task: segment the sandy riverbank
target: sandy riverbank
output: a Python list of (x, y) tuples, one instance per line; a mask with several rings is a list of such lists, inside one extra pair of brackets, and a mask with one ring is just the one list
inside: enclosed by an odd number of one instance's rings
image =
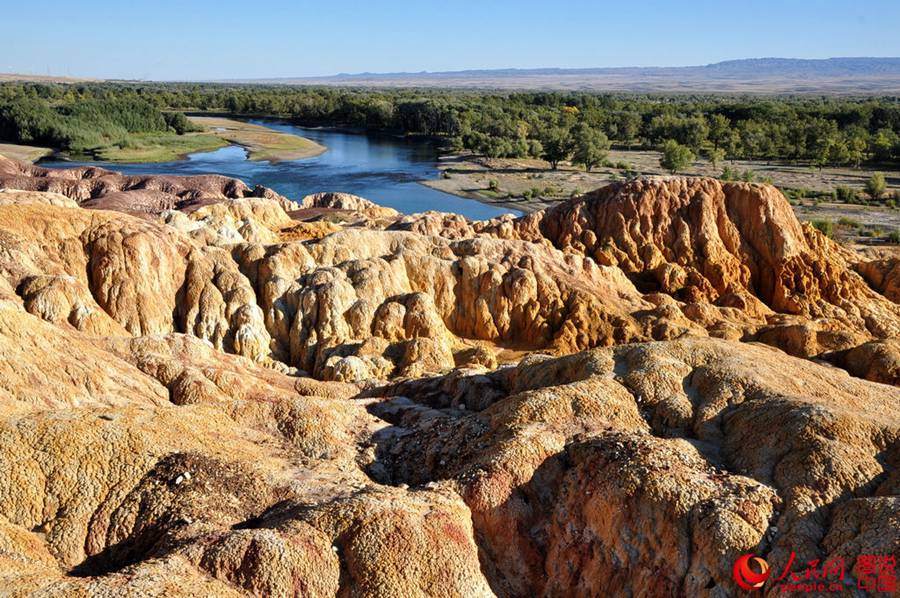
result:
[(49, 148), (7, 143), (0, 143), (0, 155), (4, 156), (8, 158), (28, 162), (35, 162), (40, 159), (51, 154), (53, 150)]
[(267, 127), (229, 118), (214, 116), (190, 116), (191, 121), (208, 128), (208, 133), (220, 137), (229, 143), (245, 147), (251, 160), (285, 161), (311, 157), (323, 153), (327, 148), (313, 141), (297, 135), (276, 131)]

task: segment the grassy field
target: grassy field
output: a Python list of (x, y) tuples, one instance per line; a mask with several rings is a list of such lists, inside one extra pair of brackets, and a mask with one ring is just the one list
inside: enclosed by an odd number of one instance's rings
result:
[(178, 160), (192, 153), (210, 151), (227, 146), (228, 142), (220, 137), (206, 132), (200, 133), (187, 133), (183, 135), (167, 134), (155, 134), (133, 135), (126, 143), (99, 148), (93, 152), (92, 157), (97, 160), (113, 162), (139, 163), (144, 162), (162, 162)]
[(190, 120), (209, 129), (209, 133), (230, 143), (246, 147), (250, 160), (258, 160), (279, 161), (300, 159), (317, 155), (323, 152), (326, 148), (308, 139), (295, 135), (275, 131), (267, 127), (226, 118), (208, 116), (210, 117), (190, 117)]

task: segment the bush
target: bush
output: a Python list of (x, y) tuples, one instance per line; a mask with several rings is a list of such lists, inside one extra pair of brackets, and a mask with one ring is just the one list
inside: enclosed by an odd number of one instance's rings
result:
[(847, 217), (842, 217), (836, 222), (840, 226), (852, 228), (858, 228), (862, 225), (857, 220)]
[(674, 174), (687, 167), (695, 161), (696, 157), (689, 147), (680, 144), (673, 139), (669, 139), (663, 145), (659, 165), (671, 174)]
[(200, 131), (202, 128), (196, 125), (187, 118), (183, 112), (164, 112), (163, 115), (165, 121), (168, 128), (172, 130), (179, 135), (182, 135), (188, 132), (193, 132)]
[(894, 231), (890, 232), (886, 237), (886, 242), (893, 244), (900, 244), (900, 231)]
[(841, 201), (847, 203), (853, 203), (857, 199), (857, 195), (856, 191), (849, 187), (843, 186), (837, 186), (834, 191), (834, 195), (836, 200)]
[(833, 237), (834, 229), (834, 225), (832, 221), (828, 220), (816, 220), (811, 222), (812, 226), (824, 234), (826, 237), (831, 238)]
[(737, 170), (725, 165), (719, 178), (724, 181), (733, 181), (738, 180), (739, 176), (739, 172)]
[(874, 173), (866, 183), (865, 186), (865, 192), (874, 200), (878, 200), (885, 191), (886, 189), (886, 181), (884, 175), (881, 173)]

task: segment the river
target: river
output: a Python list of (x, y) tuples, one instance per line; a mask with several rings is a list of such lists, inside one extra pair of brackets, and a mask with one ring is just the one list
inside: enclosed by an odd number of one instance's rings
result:
[[(477, 201), (449, 194), (421, 185), (418, 181), (438, 178), (437, 151), (432, 143), (420, 140), (370, 136), (324, 129), (314, 129), (295, 126), (282, 122), (265, 120), (251, 122), (311, 139), (327, 147), (327, 151), (317, 156), (295, 161), (270, 162), (248, 160), (243, 147), (229, 146), (215, 151), (193, 154), (184, 160), (159, 163), (123, 164), (90, 164), (129, 174), (170, 174), (175, 175), (218, 174), (241, 179), (250, 186), (262, 184), (291, 199), (298, 200), (311, 193), (330, 191), (352, 193), (407, 214), (431, 210), (459, 213), (471, 219), (488, 219), (504, 213), (520, 214), (513, 210), (483, 204)], [(62, 161), (42, 161), (40, 165), (51, 167), (71, 167), (86, 163)]]

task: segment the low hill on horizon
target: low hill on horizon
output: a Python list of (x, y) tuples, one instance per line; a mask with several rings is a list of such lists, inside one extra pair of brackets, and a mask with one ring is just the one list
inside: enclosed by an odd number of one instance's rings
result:
[(842, 93), (853, 94), (879, 94), (900, 92), (900, 58), (851, 57), (820, 59), (763, 58), (732, 60), (700, 66), (668, 67), (647, 67), (496, 69), (433, 72), (361, 73), (314, 77), (241, 79), (230, 79), (224, 82), (261, 84), (455, 88), (482, 89), (543, 89), (597, 91), (670, 92)]
[(374, 73), (342, 73), (330, 76), (165, 80), (111, 79), (14, 73), (0, 73), (0, 82), (17, 81), (72, 83), (112, 81), (127, 82), (201, 82), (227, 84), (290, 85), (455, 89), (538, 90), (657, 93), (728, 93), (881, 95), (900, 94), (900, 57), (838, 57), (823, 59), (759, 58), (730, 60), (698, 66), (662, 67), (537, 68), (473, 69), (468, 70)]

